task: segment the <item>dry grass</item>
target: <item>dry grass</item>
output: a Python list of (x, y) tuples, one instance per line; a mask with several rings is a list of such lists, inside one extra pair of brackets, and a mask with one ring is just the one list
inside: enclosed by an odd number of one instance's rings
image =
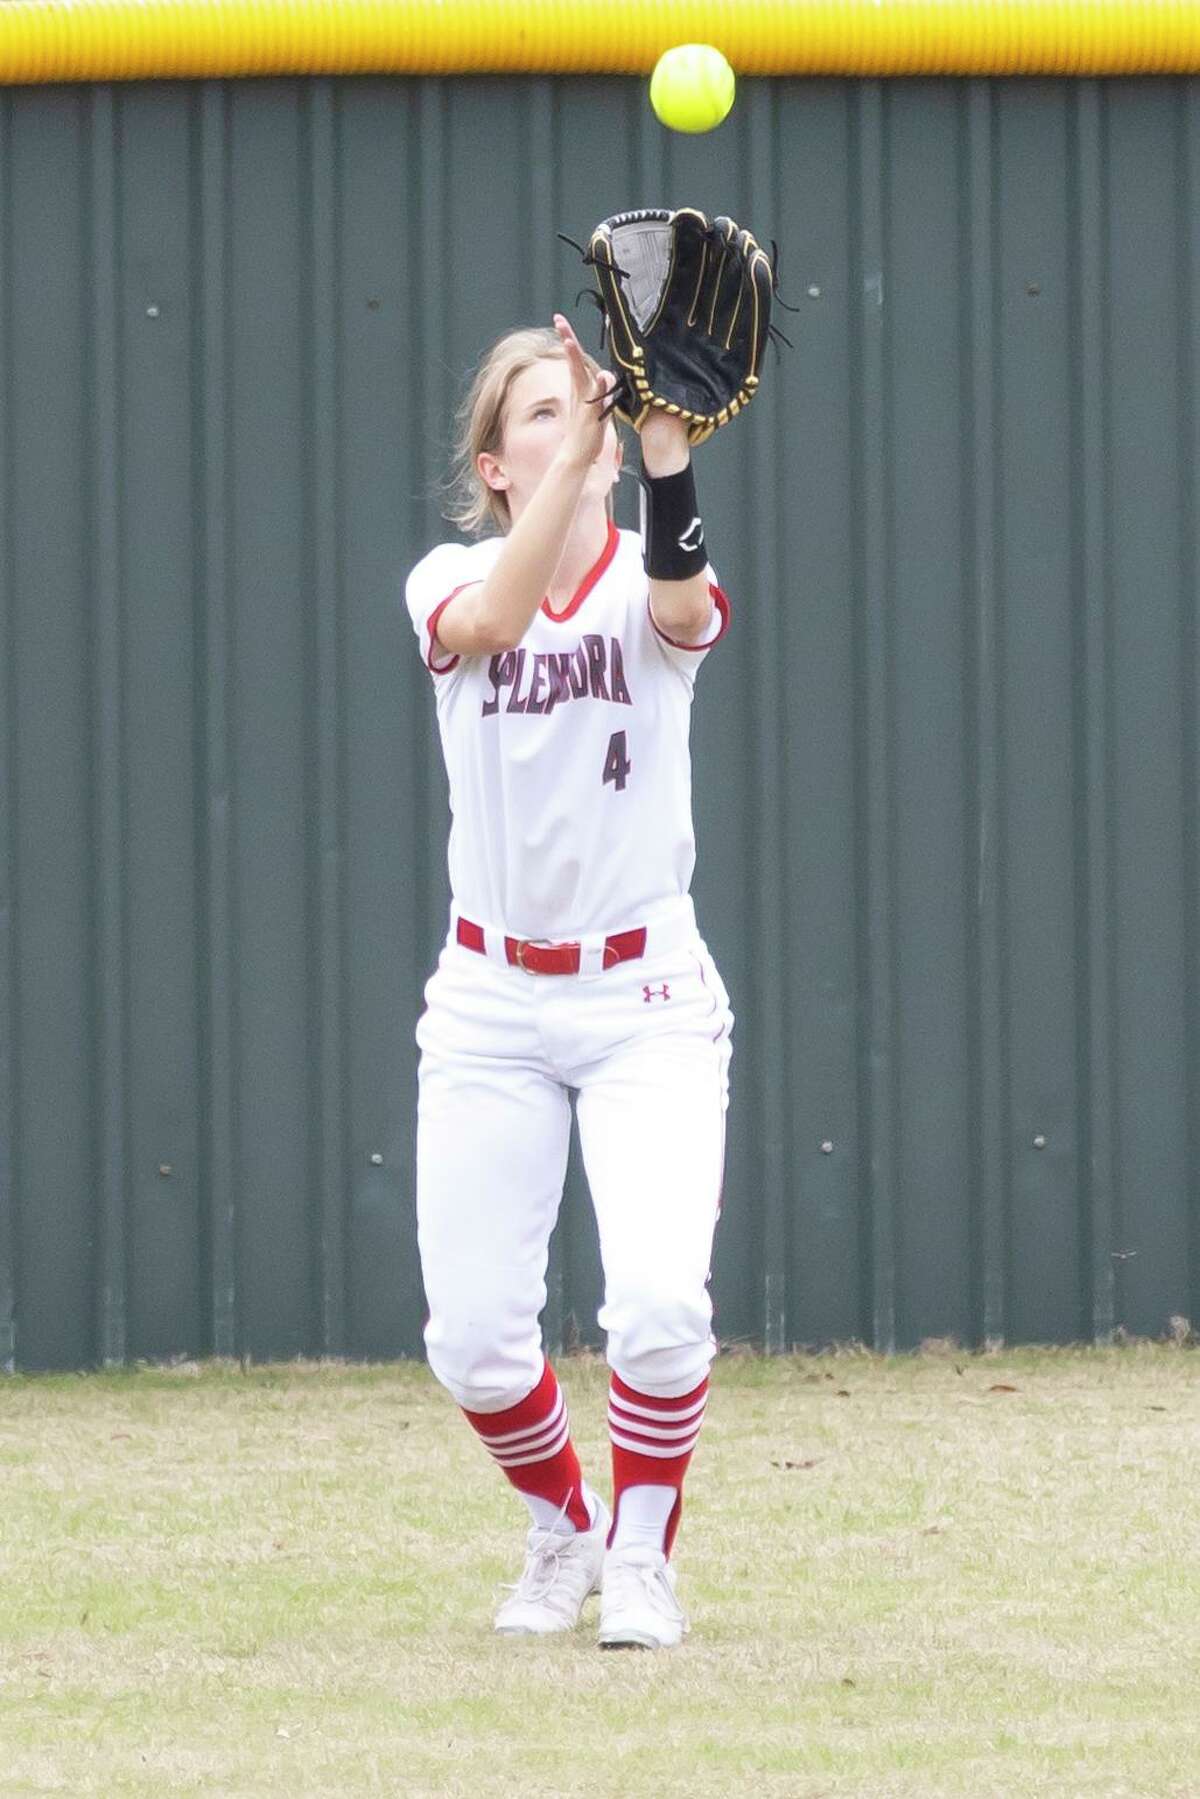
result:
[[(968, 1355), (944, 1345), (918, 1357), (721, 1358), (676, 1557), (694, 1632), (674, 1655), (601, 1655), (590, 1616), (572, 1640), (513, 1644), (489, 1633), (494, 1589), (518, 1564), (526, 1515), (431, 1377), (420, 1367), (190, 1365), (111, 1376), (19, 1379), (0, 1385), (0, 1794), (8, 1795), (506, 1795), (556, 1799), (657, 1795), (902, 1796), (1200, 1796), (1200, 1357), (1185, 1343)], [(560, 1365), (585, 1466), (604, 1488), (603, 1364), (574, 1357)]]

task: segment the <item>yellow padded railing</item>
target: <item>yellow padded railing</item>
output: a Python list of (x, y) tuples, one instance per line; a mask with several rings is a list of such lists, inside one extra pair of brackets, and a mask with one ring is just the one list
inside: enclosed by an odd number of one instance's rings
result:
[(739, 75), (1083, 75), (1191, 73), (1200, 70), (1200, 0), (0, 0), (0, 81), (26, 83), (168, 77), (387, 72), (413, 75), (473, 72), (647, 74), (663, 49), (681, 42), (706, 42), (721, 48)]

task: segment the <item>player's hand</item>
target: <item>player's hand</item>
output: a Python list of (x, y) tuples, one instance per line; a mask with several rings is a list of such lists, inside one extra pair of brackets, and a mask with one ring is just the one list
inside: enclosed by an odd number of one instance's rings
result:
[(554, 324), (564, 348), (572, 382), (572, 406), (563, 445), (564, 453), (574, 465), (587, 467), (600, 456), (608, 421), (601, 417), (606, 397), (616, 380), (607, 370), (593, 376), (584, 360), (582, 349), (568, 320), (562, 314), (554, 314)]

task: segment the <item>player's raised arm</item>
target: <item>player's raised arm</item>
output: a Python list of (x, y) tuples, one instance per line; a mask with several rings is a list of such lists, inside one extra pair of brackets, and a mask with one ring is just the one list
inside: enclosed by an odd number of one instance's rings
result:
[(708, 560), (688, 452), (744, 410), (759, 387), (762, 354), (769, 335), (774, 278), (773, 265), (751, 234), (723, 215), (712, 219), (695, 207), (673, 210), (639, 208), (606, 218), (593, 230), (584, 259), (596, 275), (610, 357), (618, 374), (614, 409), (641, 437), (646, 503), (643, 550), (651, 588), (651, 614), (658, 631), (680, 647), (699, 647), (711, 621), (712, 605), (705, 572)]
[(711, 626), (712, 604), (706, 572), (708, 557), (691, 464), (691, 455), (686, 426), (681, 420), (661, 412), (648, 414), (639, 432), (648, 496), (645, 554), (650, 583), (650, 610), (657, 628), (673, 641), (689, 642), (702, 638)]
[(544, 363), (513, 389), (513, 403), (498, 454), (483, 453), (477, 461), (483, 480), (507, 494), (513, 522), (497, 560), (484, 582), (459, 593), (443, 611), (436, 630), (439, 643), (450, 653), (490, 655), (517, 647), (549, 590), (590, 472), (614, 429), (603, 419), (603, 403), (613, 376), (589, 370), (574, 332), (563, 315), (555, 315), (554, 323), (564, 350), (569, 380), (553, 379), (562, 364)]

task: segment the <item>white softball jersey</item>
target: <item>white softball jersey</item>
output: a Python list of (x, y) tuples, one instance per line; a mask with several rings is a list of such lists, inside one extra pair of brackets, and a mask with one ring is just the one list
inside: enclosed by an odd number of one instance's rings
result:
[(689, 745), (690, 714), (697, 669), (729, 624), (729, 605), (710, 566), (707, 573), (714, 607), (709, 631), (697, 646), (673, 643), (653, 623), (640, 536), (610, 524), (606, 547), (570, 601), (557, 611), (544, 599), (518, 648), (492, 656), (452, 656), (436, 641), (437, 620), (455, 593), (486, 578), (503, 548), (503, 538), (439, 544), (416, 565), (406, 583), (406, 603), (435, 687), (437, 714), (450, 791), (449, 873), (454, 907), (460, 916), (521, 938), (554, 942), (648, 924), (670, 912), (689, 891), (695, 860)]

